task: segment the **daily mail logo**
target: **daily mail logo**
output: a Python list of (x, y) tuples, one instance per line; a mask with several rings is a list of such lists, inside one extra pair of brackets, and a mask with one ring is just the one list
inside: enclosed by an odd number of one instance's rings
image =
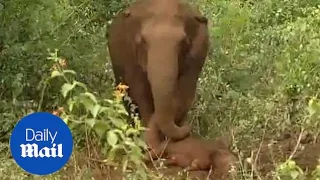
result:
[(26, 157), (31, 157), (29, 158), (36, 157), (41, 157), (39, 158), (48, 157), (54, 157), (52, 158), (58, 157), (62, 158), (63, 157), (63, 153), (62, 148), (63, 150), (63, 144), (58, 144), (54, 143), (56, 137), (58, 133), (58, 131), (57, 131), (53, 133), (48, 129), (44, 129), (42, 133), (42, 131), (36, 131), (30, 128), (26, 128), (26, 142), (31, 142), (33, 141), (42, 142), (44, 141), (51, 142), (52, 146), (50, 147), (44, 147), (40, 149), (39, 148), (38, 144), (34, 143), (30, 144), (31, 143), (26, 144), (22, 144), (20, 145), (21, 149), (21, 156), (25, 158)]
[(61, 169), (68, 161), (72, 153), (73, 145), (73, 141), (71, 131), (61, 118), (49, 113), (38, 112), (26, 116), (19, 121), (13, 130), (10, 140), (10, 147), (13, 158), (20, 167), (31, 174), (46, 175), (53, 173)]

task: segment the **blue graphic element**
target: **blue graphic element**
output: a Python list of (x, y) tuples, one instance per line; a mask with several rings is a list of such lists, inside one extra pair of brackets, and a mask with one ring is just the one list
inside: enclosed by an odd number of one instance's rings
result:
[(42, 175), (47, 175), (55, 172), (61, 169), (68, 161), (72, 153), (73, 147), (73, 140), (71, 132), (66, 123), (60, 118), (52, 114), (44, 112), (38, 112), (27, 115), (18, 122), (14, 128), (10, 138), (10, 147), (13, 158), (20, 167), (31, 174)]

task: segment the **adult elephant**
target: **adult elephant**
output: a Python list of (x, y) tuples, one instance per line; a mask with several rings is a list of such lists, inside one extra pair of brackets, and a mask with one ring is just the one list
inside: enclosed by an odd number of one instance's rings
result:
[(142, 120), (142, 124), (153, 130), (145, 136), (147, 143), (151, 146), (156, 146), (160, 144), (159, 130), (168, 137), (175, 140), (179, 140), (188, 136), (191, 130), (191, 126), (183, 121), (194, 99), (198, 78), (203, 66), (208, 50), (208, 36), (207, 20), (199, 11), (188, 4), (177, 0), (138, 0), (122, 12), (115, 17), (108, 31), (108, 46), (116, 82), (118, 85), (121, 81), (129, 86), (128, 94), (138, 106), (140, 116)]

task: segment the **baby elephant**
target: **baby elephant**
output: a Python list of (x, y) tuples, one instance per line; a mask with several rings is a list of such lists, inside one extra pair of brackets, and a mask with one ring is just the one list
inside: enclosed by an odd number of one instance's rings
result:
[(228, 142), (222, 138), (218, 138), (215, 140), (206, 140), (199, 137), (191, 136), (179, 141), (170, 141), (172, 140), (162, 142), (160, 146), (156, 151), (151, 157), (154, 158), (155, 154), (161, 154), (162, 150), (164, 157), (168, 160), (164, 163), (167, 165), (176, 165), (180, 167), (185, 168), (190, 171), (203, 170), (209, 170), (212, 168), (215, 176), (221, 177), (227, 175), (231, 165), (236, 161), (236, 157), (228, 150), (229, 148)]

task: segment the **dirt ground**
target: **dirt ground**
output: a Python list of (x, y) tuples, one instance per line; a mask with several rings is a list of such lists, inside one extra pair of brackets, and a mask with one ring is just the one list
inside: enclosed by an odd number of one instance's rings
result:
[[(320, 140), (318, 136), (318, 138), (314, 138), (307, 135), (299, 138), (299, 134), (295, 135), (286, 135), (281, 139), (277, 141), (273, 141), (271, 140), (263, 142), (261, 146), (259, 155), (257, 159), (257, 164), (258, 170), (261, 174), (261, 176), (267, 179), (271, 178), (270, 177), (270, 171), (274, 170), (274, 168), (279, 162), (283, 162), (289, 158), (295, 161), (298, 166), (309, 173), (314, 170), (319, 163), (320, 157)], [(259, 151), (259, 147), (256, 151), (255, 152)]]
[[(270, 173), (279, 162), (283, 162), (291, 156), (292, 156), (292, 160), (296, 161), (297, 165), (304, 170), (309, 172), (315, 169), (318, 163), (318, 159), (320, 158), (320, 141), (314, 141), (307, 138), (301, 138), (298, 147), (297, 143), (299, 139), (299, 135), (290, 135), (277, 141), (265, 140), (252, 151), (253, 159), (251, 164), (246, 161), (247, 157), (240, 157), (238, 165), (247, 166), (252, 167), (252, 163), (256, 169), (256, 173), (263, 179), (271, 179), (271, 173)], [(190, 178), (188, 179), (201, 180), (217, 179), (213, 177), (209, 178), (208, 176), (210, 172), (201, 171), (187, 172), (183, 171), (181, 168), (175, 167), (170, 167), (157, 169), (153, 168), (150, 168), (158, 174), (163, 174), (162, 179), (179, 180)], [(93, 163), (90, 168), (94, 169), (88, 177), (88, 179), (102, 180), (123, 180), (118, 168), (118, 170), (113, 170), (110, 166), (102, 165), (102, 163)], [(68, 175), (81, 173), (81, 167), (74, 167), (71, 165), (66, 170)], [(85, 156), (80, 153), (76, 153), (75, 158), (77, 160), (77, 164), (87, 164), (87, 160), (83, 159)], [(62, 179), (70, 179), (70, 176), (64, 178)], [(242, 150), (250, 154), (248, 150)], [(234, 178), (238, 180), (243, 178)]]

